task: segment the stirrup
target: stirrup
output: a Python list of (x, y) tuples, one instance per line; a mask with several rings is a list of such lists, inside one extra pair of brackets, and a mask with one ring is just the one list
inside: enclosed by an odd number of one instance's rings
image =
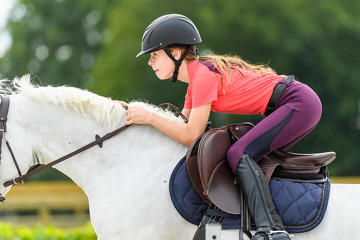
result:
[(260, 228), (256, 230), (255, 235), (258, 233), (263, 233), (267, 235), (270, 240), (273, 240), (272, 235), (280, 233), (286, 234), (289, 238), (293, 238), (294, 236), (293, 234), (289, 234), (287, 231), (283, 230), (270, 230), (267, 228)]

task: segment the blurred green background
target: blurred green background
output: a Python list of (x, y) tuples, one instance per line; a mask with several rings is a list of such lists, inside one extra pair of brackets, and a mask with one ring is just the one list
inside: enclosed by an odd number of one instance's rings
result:
[[(236, 0), (190, 0), (186, 1), (164, 0), (101, 0), (17, 0), (8, 20), (7, 27), (12, 39), (11, 47), (0, 59), (0, 77), (10, 79), (30, 72), (34, 82), (43, 85), (69, 85), (88, 89), (101, 95), (126, 101), (135, 100), (144, 100), (154, 104), (170, 102), (183, 107), (186, 84), (158, 80), (147, 64), (148, 57), (134, 58), (140, 49), (142, 34), (149, 23), (161, 15), (169, 13), (179, 13), (188, 16), (197, 25), (204, 43), (199, 45), (200, 55), (205, 55), (209, 53), (238, 55), (249, 62), (267, 64), (281, 74), (293, 74), (301, 81), (311, 86), (319, 95), (323, 104), (323, 117), (314, 131), (293, 147), (290, 151), (305, 153), (332, 151), (337, 152), (337, 159), (330, 165), (330, 174), (334, 176), (360, 175), (360, 13), (360, 0), (348, 0), (309, 1), (301, 0), (254, 1)], [(249, 121), (256, 123), (261, 120), (261, 116), (241, 116), (221, 114), (211, 114), (212, 126), (220, 126), (228, 123)], [(32, 178), (34, 180), (66, 178), (53, 170)]]

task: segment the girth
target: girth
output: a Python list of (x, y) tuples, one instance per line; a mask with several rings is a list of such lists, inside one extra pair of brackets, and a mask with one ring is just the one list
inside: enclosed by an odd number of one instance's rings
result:
[[(240, 199), (238, 187), (234, 183), (234, 176), (226, 160), (226, 154), (232, 144), (253, 127), (252, 123), (243, 123), (241, 124), (233, 124), (220, 128), (211, 129), (194, 141), (187, 153), (187, 166), (190, 179), (193, 184), (196, 191), (203, 200), (209, 203), (213, 203), (223, 211), (233, 214), (240, 214)], [(297, 174), (297, 176), (319, 174), (323, 176), (321, 169), (335, 159), (335, 152), (330, 152), (314, 154), (300, 154), (277, 150), (263, 157), (258, 163), (269, 181), (275, 170), (284, 174)]]

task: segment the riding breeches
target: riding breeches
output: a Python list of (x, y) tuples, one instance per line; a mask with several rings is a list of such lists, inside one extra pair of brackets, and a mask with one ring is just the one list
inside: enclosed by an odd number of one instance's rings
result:
[(252, 157), (257, 161), (261, 159), (265, 155), (277, 149), (284, 150), (288, 149), (311, 131), (319, 121), (321, 116), (322, 108), (320, 100), (314, 91), (308, 86), (295, 80), (290, 83), (282, 82), (288, 86), (282, 93), (277, 102), (274, 110), (271, 114), (267, 116), (236, 142), (232, 146), (227, 153), (227, 159), (234, 173), (239, 160), (245, 153)]

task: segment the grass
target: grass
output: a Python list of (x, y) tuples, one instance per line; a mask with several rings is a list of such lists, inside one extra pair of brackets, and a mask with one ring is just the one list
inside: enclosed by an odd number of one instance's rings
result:
[(0, 222), (0, 239), (3, 240), (96, 240), (97, 238), (94, 232), (92, 225), (89, 223), (83, 226), (64, 230), (64, 229), (59, 228), (52, 226), (43, 226), (39, 225), (35, 227), (15, 226), (9, 223)]
[(331, 183), (335, 183), (350, 184), (360, 184), (360, 177), (356, 176), (350, 176), (346, 177), (330, 177)]

